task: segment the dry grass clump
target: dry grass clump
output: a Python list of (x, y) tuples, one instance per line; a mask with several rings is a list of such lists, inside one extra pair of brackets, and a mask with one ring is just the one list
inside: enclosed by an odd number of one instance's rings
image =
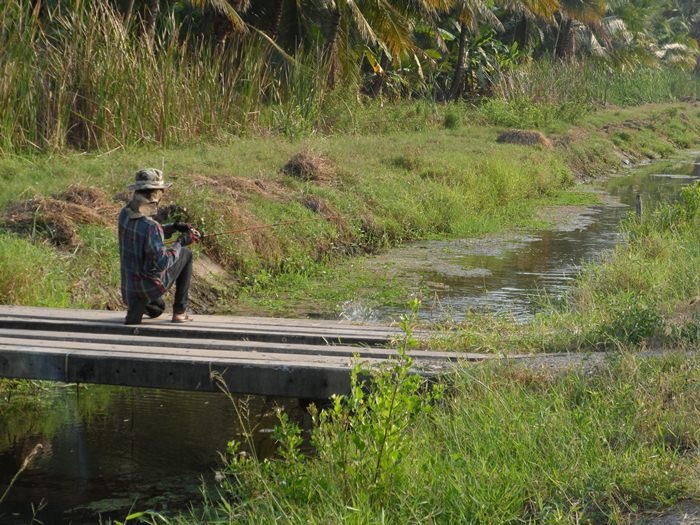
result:
[(230, 176), (212, 177), (201, 175), (196, 175), (191, 178), (190, 186), (195, 189), (205, 189), (203, 188), (215, 189), (217, 193), (229, 196), (235, 201), (239, 201), (250, 195), (255, 195), (270, 199), (283, 199), (286, 193), (285, 189), (278, 184), (260, 179), (252, 179)]
[(215, 262), (221, 265), (225, 270), (235, 272), (246, 266), (246, 259), (255, 258), (265, 261), (279, 260), (282, 256), (282, 248), (272, 231), (266, 229), (264, 223), (244, 205), (232, 202), (230, 198), (223, 198), (211, 203), (213, 208), (226, 218), (226, 223), (230, 226), (232, 231), (226, 235), (218, 236), (219, 229), (229, 230), (226, 226), (219, 226), (213, 231), (208, 231), (208, 226), (204, 224), (204, 233), (212, 235), (202, 245), (204, 252)]
[(115, 223), (119, 207), (108, 200), (104, 192), (97, 188), (73, 185), (63, 192), (52, 197), (36, 196), (31, 199), (12, 204), (0, 216), (0, 223), (9, 230), (28, 235), (40, 234), (47, 237), (54, 244), (60, 246), (74, 247), (80, 244), (80, 238), (77, 232), (77, 225), (109, 225)]
[(320, 215), (325, 218), (330, 219), (337, 217), (338, 213), (328, 202), (321, 198), (313, 195), (305, 195), (300, 199), (300, 203), (309, 210)]
[(508, 143), (524, 145), (540, 145), (549, 149), (553, 148), (553, 144), (541, 131), (519, 130), (509, 130), (499, 134), (495, 142), (504, 143)]
[(337, 177), (337, 168), (331, 159), (323, 154), (308, 150), (304, 150), (293, 156), (281, 170), (286, 174), (304, 181), (327, 182), (333, 180)]

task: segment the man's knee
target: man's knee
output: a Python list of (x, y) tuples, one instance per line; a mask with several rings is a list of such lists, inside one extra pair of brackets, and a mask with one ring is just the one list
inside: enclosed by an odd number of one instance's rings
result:
[(147, 314), (148, 314), (150, 318), (156, 318), (160, 316), (164, 311), (166, 306), (164, 301), (162, 297), (151, 301), (146, 305), (145, 310)]
[(127, 316), (126, 314), (125, 324), (129, 325), (140, 324), (142, 320), (143, 315), (146, 309), (147, 301), (145, 300), (132, 300), (128, 305)]

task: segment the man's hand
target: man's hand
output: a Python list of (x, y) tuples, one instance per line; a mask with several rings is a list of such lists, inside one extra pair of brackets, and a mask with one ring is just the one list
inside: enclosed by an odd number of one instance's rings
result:
[(174, 230), (179, 232), (184, 233), (188, 232), (193, 229), (193, 226), (189, 223), (180, 222), (176, 222), (172, 224), (172, 226)]
[(183, 233), (178, 237), (177, 241), (183, 246), (187, 246), (191, 244), (199, 242), (201, 239), (201, 235), (196, 229), (192, 228), (187, 231)]

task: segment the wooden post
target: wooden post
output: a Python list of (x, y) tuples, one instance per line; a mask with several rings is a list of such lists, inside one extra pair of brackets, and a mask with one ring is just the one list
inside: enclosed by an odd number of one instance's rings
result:
[(636, 195), (636, 214), (638, 219), (641, 220), (642, 216), (642, 200), (641, 196), (638, 192)]

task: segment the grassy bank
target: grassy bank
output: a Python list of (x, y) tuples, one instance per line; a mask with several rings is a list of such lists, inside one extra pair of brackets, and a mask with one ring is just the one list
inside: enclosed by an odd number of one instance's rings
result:
[[(575, 193), (575, 179), (593, 176), (620, 163), (620, 155), (630, 160), (667, 155), (676, 148), (698, 143), (698, 108), (691, 103), (608, 110), (594, 114), (560, 134), (549, 134), (556, 147), (550, 148), (495, 143), (500, 127), (466, 124), (475, 117), (471, 109), (459, 113), (460, 125), (448, 127), (421, 117), (429, 128), (376, 135), (333, 135), (296, 141), (248, 138), (221, 145), (194, 145), (170, 149), (135, 149), (87, 155), (4, 156), (0, 161), (3, 238), (0, 249), (4, 271), (0, 281), (1, 303), (119, 308), (117, 250), (113, 223), (133, 172), (144, 165), (162, 166), (175, 187), (167, 194), (165, 219), (187, 219), (209, 233), (293, 221), (298, 222), (216, 237), (197, 248), (201, 263), (210, 260), (196, 281), (194, 309), (204, 311), (225, 310), (233, 301), (272, 313), (288, 313), (296, 294), (332, 305), (354, 297), (361, 289), (372, 287), (389, 299), (402, 300), (401, 293), (390, 284), (364, 282), (336, 264), (350, 255), (358, 255), (415, 238), (466, 237), (539, 224), (534, 218), (537, 207), (553, 203), (584, 204), (594, 197)], [(410, 108), (399, 105), (387, 111), (400, 116)], [(426, 106), (417, 105), (413, 110), (424, 113)], [(49, 262), (50, 272), (38, 271)]]
[(583, 370), (558, 375), (510, 364), (464, 368), (454, 378), (445, 397), (434, 391), (432, 401), (419, 391), (420, 383), (402, 375), (408, 362), (396, 362), (391, 370), (379, 376), (371, 395), (357, 389), (349, 397), (336, 399), (333, 408), (318, 417), (311, 437), (316, 452), (310, 457), (300, 453), (300, 432), (282, 414), (277, 436), (280, 441), (279, 457), (260, 462), (241, 454), (237, 444), (231, 446), (227, 475), (218, 494), (187, 516), (161, 520), (172, 523), (483, 523), (545, 522), (550, 523), (632, 523), (681, 499), (698, 497), (698, 422), (697, 385), (700, 380), (699, 359), (682, 355), (650, 360), (622, 354), (593, 375)]
[(507, 317), (475, 315), (449, 330), (432, 342), (433, 347), (442, 348), (500, 352), (521, 351), (579, 351), (620, 349), (696, 347), (700, 334), (698, 298), (700, 294), (700, 258), (698, 225), (700, 204), (700, 187), (697, 183), (682, 189), (680, 203), (660, 206), (640, 219), (630, 218), (622, 227), (627, 242), (617, 247), (609, 258), (586, 267), (571, 292), (563, 301), (545, 308), (529, 324), (516, 323)]

